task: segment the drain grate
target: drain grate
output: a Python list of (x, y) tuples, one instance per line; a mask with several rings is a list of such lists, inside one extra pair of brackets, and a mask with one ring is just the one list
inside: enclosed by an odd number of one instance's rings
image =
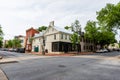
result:
[(63, 68), (67, 66), (63, 65), (60, 65), (57, 67), (62, 67)]

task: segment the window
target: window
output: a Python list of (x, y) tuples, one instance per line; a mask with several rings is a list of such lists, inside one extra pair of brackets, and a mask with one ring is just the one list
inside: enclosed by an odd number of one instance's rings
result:
[(52, 31), (54, 31), (54, 28), (52, 28)]
[(47, 32), (49, 33), (49, 29)]
[(56, 41), (56, 34), (54, 34), (54, 38)]
[(45, 38), (45, 41), (47, 41), (47, 35)]
[(61, 34), (61, 39), (63, 39), (63, 34)]
[(20, 43), (23, 43), (23, 40), (20, 40)]
[(71, 36), (69, 36), (69, 41), (71, 38)]
[(84, 45), (84, 49), (85, 51), (85, 47)]
[(67, 35), (65, 35), (65, 39), (67, 39)]

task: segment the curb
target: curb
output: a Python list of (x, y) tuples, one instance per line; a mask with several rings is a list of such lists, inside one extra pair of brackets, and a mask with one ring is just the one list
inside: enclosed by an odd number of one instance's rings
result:
[(4, 61), (0, 62), (0, 64), (12, 63), (18, 63), (18, 61)]
[(8, 79), (4, 72), (0, 69), (0, 80), (8, 80)]
[(0, 56), (0, 60), (1, 59), (4, 57)]

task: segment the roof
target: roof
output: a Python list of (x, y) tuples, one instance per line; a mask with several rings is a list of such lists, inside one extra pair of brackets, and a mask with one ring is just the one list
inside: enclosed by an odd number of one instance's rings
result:
[(26, 30), (26, 32), (27, 32), (31, 30), (35, 30), (33, 31), (40, 32), (38, 31), (32, 27)]
[(39, 34), (35, 34), (34, 37), (35, 38), (37, 38), (43, 36), (44, 32), (40, 32)]
[(53, 28), (54, 28), (59, 31), (62, 32), (70, 34), (73, 34), (73, 32), (69, 30), (66, 30), (66, 29), (54, 26)]
[(19, 36), (15, 36), (15, 38), (22, 37), (26, 37), (22, 35), (17, 35)]

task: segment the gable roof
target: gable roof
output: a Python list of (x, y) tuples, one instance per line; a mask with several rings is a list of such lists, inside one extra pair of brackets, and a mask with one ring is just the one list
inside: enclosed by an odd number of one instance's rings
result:
[(34, 37), (35, 38), (37, 38), (43, 36), (44, 32), (40, 32), (39, 34), (35, 34)]
[(58, 31), (70, 34), (73, 34), (73, 32), (69, 30), (66, 30), (66, 29), (54, 26), (53, 28), (54, 28)]

